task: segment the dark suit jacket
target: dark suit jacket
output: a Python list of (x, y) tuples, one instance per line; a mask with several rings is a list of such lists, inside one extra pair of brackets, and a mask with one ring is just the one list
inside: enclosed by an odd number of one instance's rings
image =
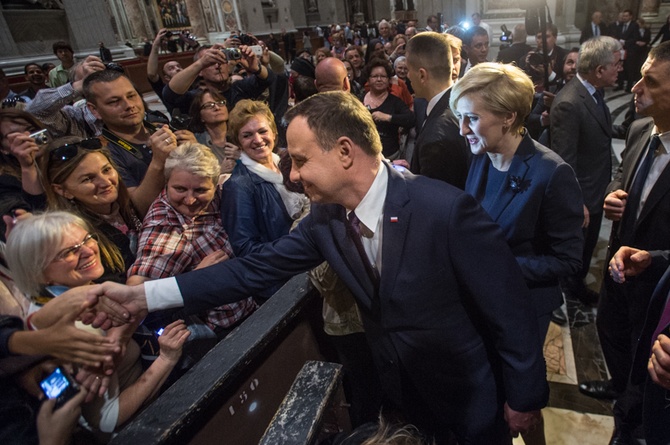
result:
[[(659, 177), (651, 190), (635, 223), (633, 233), (625, 234), (620, 232), (620, 226), (618, 222), (614, 222), (612, 237), (610, 241), (610, 252), (615, 253), (622, 244), (646, 250), (670, 250), (670, 233), (667, 228), (670, 220), (670, 165), (668, 165)], [(652, 118), (645, 118), (632, 122), (626, 141), (626, 147), (622, 154), (622, 161), (606, 191), (607, 194), (619, 189), (629, 191), (639, 164), (645, 153), (654, 127), (654, 122)], [(638, 281), (648, 275), (654, 275), (646, 280), (652, 280), (654, 286), (665, 269), (662, 265), (660, 269), (650, 268), (634, 280)]]
[(635, 41), (639, 40), (639, 26), (635, 20), (631, 20), (626, 31), (623, 31), (624, 23), (618, 24), (618, 40), (624, 40), (623, 46), (626, 51), (634, 50), (635, 45)]
[(573, 168), (582, 189), (583, 200), (590, 213), (596, 214), (602, 212), (605, 190), (611, 179), (611, 146), (612, 132), (611, 117), (608, 110), (605, 116), (577, 76), (563, 87), (554, 100), (550, 112), (550, 118), (551, 148)]
[(520, 60), (524, 59), (527, 53), (533, 49), (533, 48), (524, 42), (522, 43), (513, 43), (511, 46), (500, 51), (497, 58), (497, 61), (503, 63), (510, 63), (514, 62), (518, 64)]
[[(505, 187), (499, 190), (492, 204), (485, 209), (500, 226), (506, 239), (522, 270), (525, 279), (531, 291), (531, 297), (538, 315), (545, 314), (560, 306), (563, 300), (557, 278), (572, 275), (581, 269), (581, 253), (583, 249), (583, 237), (582, 230), (583, 214), (581, 192), (572, 168), (553, 152), (533, 141), (527, 134), (516, 151), (505, 181)], [(489, 155), (478, 155), (473, 158), (465, 190), (481, 202), (485, 196), (490, 160)], [(512, 181), (522, 185), (522, 191), (515, 193), (510, 185)]]
[[(390, 398), (412, 418), (425, 409), (439, 416), (441, 424), (457, 428), (475, 444), (497, 443), (492, 436), (481, 433), (500, 420), (502, 403), (505, 398), (513, 409), (523, 411), (537, 409), (545, 405), (548, 393), (545, 371), (534, 313), (518, 266), (498, 228), (472, 197), (444, 183), (408, 173), (403, 175), (386, 165), (389, 179), (384, 211), (381, 280), (377, 294), (353, 242), (346, 234), (344, 207), (336, 204), (313, 204), (309, 215), (288, 235), (268, 245), (260, 252), (177, 277), (187, 311), (196, 313), (204, 308), (221, 305), (225, 301), (235, 301), (297, 273), (307, 270), (326, 260), (350, 289), (362, 311), (366, 333), (383, 386)], [(422, 400), (421, 406), (401, 403), (406, 396)]]
[[(579, 41), (580, 45), (585, 41), (589, 39), (594, 36), (593, 29), (593, 22), (589, 21), (589, 23), (582, 29)], [(607, 33), (605, 29), (600, 25), (595, 25), (598, 27), (599, 31), (599, 35), (606, 35)]]
[[(650, 445), (670, 445), (670, 409), (668, 409), (668, 401), (670, 397), (670, 391), (663, 388), (652, 381), (648, 373), (647, 366), (651, 353), (652, 342), (656, 340), (653, 335), (659, 325), (661, 315), (665, 308), (670, 290), (670, 269), (668, 269), (663, 276), (654, 290), (647, 308), (646, 317), (637, 345), (631, 371), (631, 382), (636, 385), (644, 384), (644, 393), (643, 416), (646, 443)], [(655, 253), (653, 262), (668, 265), (668, 251)], [(670, 336), (670, 324), (661, 327), (661, 333)]]
[(471, 155), (465, 138), (460, 135), (458, 120), (449, 107), (450, 89), (443, 96), (431, 111), (417, 137), (411, 163), (411, 171), (416, 174), (420, 174), (434, 179), (438, 179), (463, 189), (465, 185)]

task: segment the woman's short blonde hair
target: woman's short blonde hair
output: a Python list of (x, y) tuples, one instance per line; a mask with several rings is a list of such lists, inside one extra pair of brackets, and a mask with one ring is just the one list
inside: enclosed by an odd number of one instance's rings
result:
[(455, 114), (459, 100), (464, 97), (475, 94), (479, 96), (489, 111), (495, 114), (504, 115), (511, 113), (516, 113), (516, 118), (510, 126), (510, 131), (519, 131), (523, 126), (524, 121), (531, 111), (534, 92), (534, 87), (532, 81), (522, 70), (515, 66), (507, 64), (491, 63), (479, 63), (470, 69), (453, 87), (450, 98), (450, 107)]
[(276, 139), (278, 133), (273, 113), (265, 103), (249, 99), (245, 99), (238, 102), (230, 113), (228, 124), (228, 133), (233, 144), (240, 146), (239, 136), (239, 132), (243, 126), (247, 124), (251, 119), (257, 116), (261, 116), (266, 119)]
[(68, 212), (60, 211), (54, 211), (33, 215), (17, 223), (8, 236), (6, 250), (6, 260), (14, 281), (19, 289), (31, 297), (38, 296), (42, 288), (48, 284), (44, 276), (44, 271), (51, 262), (55, 259), (65, 235), (73, 225), (78, 226), (90, 233), (92, 228), (80, 217)]

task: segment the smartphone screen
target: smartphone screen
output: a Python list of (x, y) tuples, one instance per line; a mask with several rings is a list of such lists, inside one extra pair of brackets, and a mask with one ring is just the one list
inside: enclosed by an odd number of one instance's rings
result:
[(77, 389), (74, 383), (64, 372), (59, 366), (55, 370), (40, 382), (40, 387), (48, 399), (57, 399), (56, 404), (56, 408), (61, 406), (77, 393)]

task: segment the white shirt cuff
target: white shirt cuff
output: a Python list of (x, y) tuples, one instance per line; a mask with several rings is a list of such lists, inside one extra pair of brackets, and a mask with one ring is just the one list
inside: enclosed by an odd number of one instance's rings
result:
[(152, 312), (158, 310), (182, 307), (184, 306), (183, 298), (175, 277), (144, 282), (148, 312)]

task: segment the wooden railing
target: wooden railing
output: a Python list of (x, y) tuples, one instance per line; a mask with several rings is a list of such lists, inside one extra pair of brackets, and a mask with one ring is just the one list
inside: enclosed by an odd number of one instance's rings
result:
[[(304, 364), (311, 360), (323, 360), (317, 343), (318, 329), (313, 322), (320, 317), (320, 298), (310, 283), (306, 275), (302, 274), (293, 278), (242, 324), (217, 345), (198, 363), (142, 412), (112, 440), (110, 444), (208, 444), (212, 443), (241, 445), (257, 444), (268, 427)], [(339, 367), (336, 372), (330, 365), (326, 373), (332, 380), (327, 386), (334, 388), (321, 394), (323, 400), (334, 400), (340, 377)], [(320, 425), (324, 409), (314, 411), (315, 418), (304, 437), (314, 437), (314, 429)], [(339, 414), (339, 423), (348, 428), (348, 419)], [(294, 428), (303, 428), (302, 423)]]

